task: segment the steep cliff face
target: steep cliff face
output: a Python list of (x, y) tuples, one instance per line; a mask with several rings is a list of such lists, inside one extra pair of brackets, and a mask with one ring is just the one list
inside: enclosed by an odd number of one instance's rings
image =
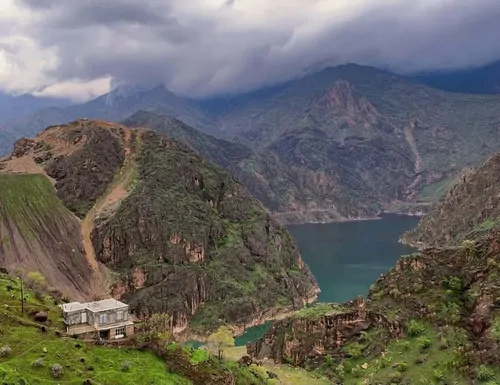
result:
[[(61, 255), (60, 266), (46, 265), (55, 270), (53, 284), (57, 287), (57, 274), (64, 274), (78, 282), (86, 280), (87, 292), (79, 286), (77, 293), (86, 298), (111, 295), (129, 302), (133, 311), (141, 317), (160, 312), (171, 314), (173, 330), (182, 331), (190, 323), (195, 330), (203, 332), (216, 327), (221, 323), (232, 323), (238, 332), (245, 326), (261, 322), (280, 312), (299, 308), (316, 297), (317, 284), (289, 235), (246, 190), (227, 173), (177, 141), (151, 131), (135, 130), (101, 121), (80, 120), (67, 125), (50, 127), (34, 139), (22, 139), (17, 142), (12, 156), (1, 161), (3, 175), (36, 177), (48, 184), (52, 200), (70, 220), (57, 211), (47, 210), (47, 217), (57, 223), (66, 219), (71, 235), (66, 241), (62, 235), (56, 240), (64, 245), (63, 249), (74, 248), (74, 259)], [(42, 261), (39, 250), (17, 261)], [(21, 219), (30, 214), (32, 196), (24, 204)], [(43, 226), (34, 230), (38, 237), (42, 232)], [(65, 269), (68, 265), (73, 269), (69, 274)], [(80, 217), (80, 222), (68, 209)], [(34, 219), (40, 216), (33, 210)]]
[(98, 217), (92, 238), (98, 259), (119, 274), (113, 289), (115, 294), (127, 300), (137, 314), (145, 315), (164, 310), (172, 315), (174, 328), (181, 330), (193, 318), (194, 325), (202, 329), (215, 327), (221, 322), (245, 325), (272, 309), (299, 308), (315, 296), (316, 284), (287, 231), (275, 222), (257, 201), (251, 198), (243, 187), (236, 183), (228, 173), (209, 163), (180, 143), (151, 132), (146, 132), (142, 137), (142, 147), (137, 162), (137, 180), (134, 189), (113, 215)]
[(500, 265), (497, 261), (500, 255), (500, 232), (495, 230), (475, 243), (467, 243), (462, 247), (443, 249), (429, 249), (420, 254), (403, 257), (391, 271), (381, 277), (372, 287), (366, 302), (360, 300), (342, 305), (320, 304), (297, 313), (294, 317), (275, 323), (263, 338), (247, 346), (248, 354), (260, 358), (268, 357), (280, 362), (290, 362), (311, 368), (318, 368), (335, 379), (350, 383), (365, 379), (374, 384), (392, 382), (414, 384), (421, 378), (465, 384), (500, 378), (495, 368), (500, 364), (500, 304), (497, 300), (500, 294)]
[(479, 236), (498, 226), (498, 222), (500, 218), (500, 153), (491, 157), (482, 165), (476, 169), (466, 170), (460, 178), (458, 182), (448, 194), (443, 202), (439, 204), (421, 220), (416, 228), (403, 235), (401, 241), (418, 246), (434, 246), (457, 245), (467, 239), (475, 239)]

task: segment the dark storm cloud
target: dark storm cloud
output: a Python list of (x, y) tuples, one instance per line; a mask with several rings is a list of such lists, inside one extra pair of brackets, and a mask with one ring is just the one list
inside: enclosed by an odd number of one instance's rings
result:
[(500, 0), (430, 0), (398, 1), (353, 0), (353, 11), (349, 15), (314, 11), (320, 0), (272, 0), (284, 6), (276, 12), (263, 13), (260, 18), (247, 19), (238, 9), (262, 6), (262, 1), (221, 0), (219, 7), (206, 8), (206, 13), (197, 12), (196, 5), (201, 9), (207, 5), (201, 0), (77, 0), (18, 0), (39, 15), (25, 32), (43, 47), (55, 49), (59, 66), (49, 74), (60, 81), (75, 78), (88, 80), (110, 75), (117, 83), (126, 82), (162, 81), (174, 91), (194, 96), (246, 90), (297, 76), (309, 70), (347, 62), (383, 66), (402, 72), (481, 65), (500, 58)]

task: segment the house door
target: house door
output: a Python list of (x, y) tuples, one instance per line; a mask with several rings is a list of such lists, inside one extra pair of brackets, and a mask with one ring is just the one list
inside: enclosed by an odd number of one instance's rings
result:
[(82, 323), (87, 323), (87, 315), (86, 313), (82, 313), (81, 320)]

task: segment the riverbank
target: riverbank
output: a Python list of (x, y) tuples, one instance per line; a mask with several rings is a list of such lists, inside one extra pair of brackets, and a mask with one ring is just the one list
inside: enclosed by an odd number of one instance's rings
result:
[(295, 211), (289, 212), (272, 212), (273, 217), (279, 222), (284, 225), (321, 224), (351, 222), (377, 220), (386, 215), (395, 215), (421, 217), (427, 213), (431, 206), (431, 203), (422, 203), (394, 202), (383, 206), (384, 208), (375, 215), (354, 217), (343, 217), (335, 210), (324, 209), (324, 210)]

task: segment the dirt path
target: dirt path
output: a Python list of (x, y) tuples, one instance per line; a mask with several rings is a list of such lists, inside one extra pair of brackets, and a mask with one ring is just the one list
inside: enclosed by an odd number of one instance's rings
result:
[(116, 176), (110, 187), (107, 191), (95, 204), (87, 214), (83, 220), (81, 226), (81, 235), (86, 257), (90, 266), (92, 267), (94, 273), (93, 292), (98, 296), (109, 296), (109, 290), (106, 269), (101, 265), (98, 262), (92, 242), (92, 233), (94, 229), (95, 220), (100, 213), (116, 209), (121, 201), (128, 196), (131, 182), (134, 180), (135, 170), (135, 158), (136, 156), (135, 145), (140, 138), (139, 134), (135, 141), (132, 140), (131, 130), (126, 129), (121, 137), (125, 153), (125, 160), (122, 167)]

